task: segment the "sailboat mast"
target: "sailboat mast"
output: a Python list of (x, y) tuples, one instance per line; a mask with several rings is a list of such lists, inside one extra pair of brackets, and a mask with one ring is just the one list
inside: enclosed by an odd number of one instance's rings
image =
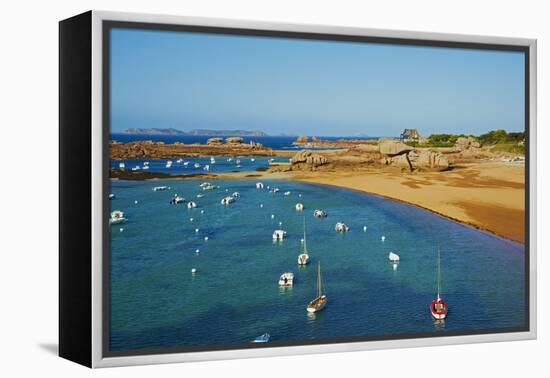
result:
[(306, 235), (306, 231), (305, 216), (304, 217), (304, 253), (307, 253), (307, 248)]
[(438, 256), (437, 275), (437, 299), (440, 300), (441, 282), (440, 263), (440, 251), (438, 247)]
[(318, 284), (318, 297), (321, 297), (322, 293), (321, 280), (321, 275), (320, 260), (318, 263), (318, 278), (317, 276)]

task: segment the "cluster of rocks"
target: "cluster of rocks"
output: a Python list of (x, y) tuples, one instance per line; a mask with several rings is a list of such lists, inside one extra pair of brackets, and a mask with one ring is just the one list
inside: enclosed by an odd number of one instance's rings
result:
[(472, 137), (460, 137), (456, 140), (455, 144), (455, 148), (461, 151), (462, 151), (469, 149), (477, 149), (481, 147), (480, 143)]
[(381, 139), (379, 145), (379, 151), (382, 156), (381, 163), (384, 165), (393, 166), (407, 169), (411, 171), (418, 169), (435, 170), (445, 170), (449, 168), (449, 161), (442, 153), (430, 150), (416, 150), (412, 147), (406, 144), (396, 140), (386, 139)]

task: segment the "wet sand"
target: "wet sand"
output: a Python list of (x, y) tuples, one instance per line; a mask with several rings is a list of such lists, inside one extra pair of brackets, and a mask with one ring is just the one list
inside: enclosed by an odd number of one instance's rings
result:
[(404, 173), (375, 171), (367, 172), (320, 172), (292, 173), (292, 178), (298, 180), (333, 185), (376, 194), (413, 204), (458, 221), (520, 243), (525, 242), (525, 203), (524, 166), (501, 163), (476, 163), (462, 166), (450, 171), (442, 172)]

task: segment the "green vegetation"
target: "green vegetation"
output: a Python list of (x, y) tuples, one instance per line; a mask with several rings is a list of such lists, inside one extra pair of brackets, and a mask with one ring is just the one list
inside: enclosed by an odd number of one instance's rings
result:
[(451, 147), (455, 146), (457, 139), (461, 137), (469, 138), (470, 137), (476, 140), (483, 146), (493, 146), (491, 150), (496, 151), (516, 153), (524, 153), (525, 132), (512, 132), (508, 133), (504, 130), (494, 130), (478, 136), (459, 134), (432, 134), (426, 139), (422, 140), (423, 144), (417, 141), (409, 141), (405, 144), (415, 147)]

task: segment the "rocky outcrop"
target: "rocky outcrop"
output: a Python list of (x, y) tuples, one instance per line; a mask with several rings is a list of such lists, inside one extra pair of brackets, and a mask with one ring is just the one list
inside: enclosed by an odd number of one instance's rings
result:
[(308, 137), (306, 136), (299, 136), (294, 143), (295, 144), (304, 144), (308, 142)]
[(392, 157), (405, 154), (413, 150), (413, 147), (407, 145), (399, 141), (390, 139), (381, 139), (379, 142), (379, 152), (387, 157)]
[(455, 144), (455, 148), (461, 151), (462, 151), (469, 149), (473, 149), (479, 148), (481, 147), (480, 143), (476, 141), (473, 137), (460, 137), (456, 140)]
[(230, 137), (226, 138), (226, 143), (229, 144), (241, 144), (243, 142), (243, 138), (239, 137)]
[(311, 152), (313, 151), (307, 150), (302, 150), (295, 154), (291, 159), (291, 165), (293, 169), (296, 168), (314, 169), (329, 163), (329, 161), (327, 157), (323, 155), (316, 153)]
[(219, 145), (223, 143), (223, 138), (220, 138), (216, 137), (214, 138), (210, 138), (207, 140), (207, 144), (210, 145)]
[(447, 158), (439, 152), (428, 150), (423, 150), (418, 153), (416, 152), (412, 152), (409, 154), (409, 158), (415, 170), (419, 168), (427, 170), (439, 170), (437, 171), (445, 170), (449, 168), (449, 162)]

